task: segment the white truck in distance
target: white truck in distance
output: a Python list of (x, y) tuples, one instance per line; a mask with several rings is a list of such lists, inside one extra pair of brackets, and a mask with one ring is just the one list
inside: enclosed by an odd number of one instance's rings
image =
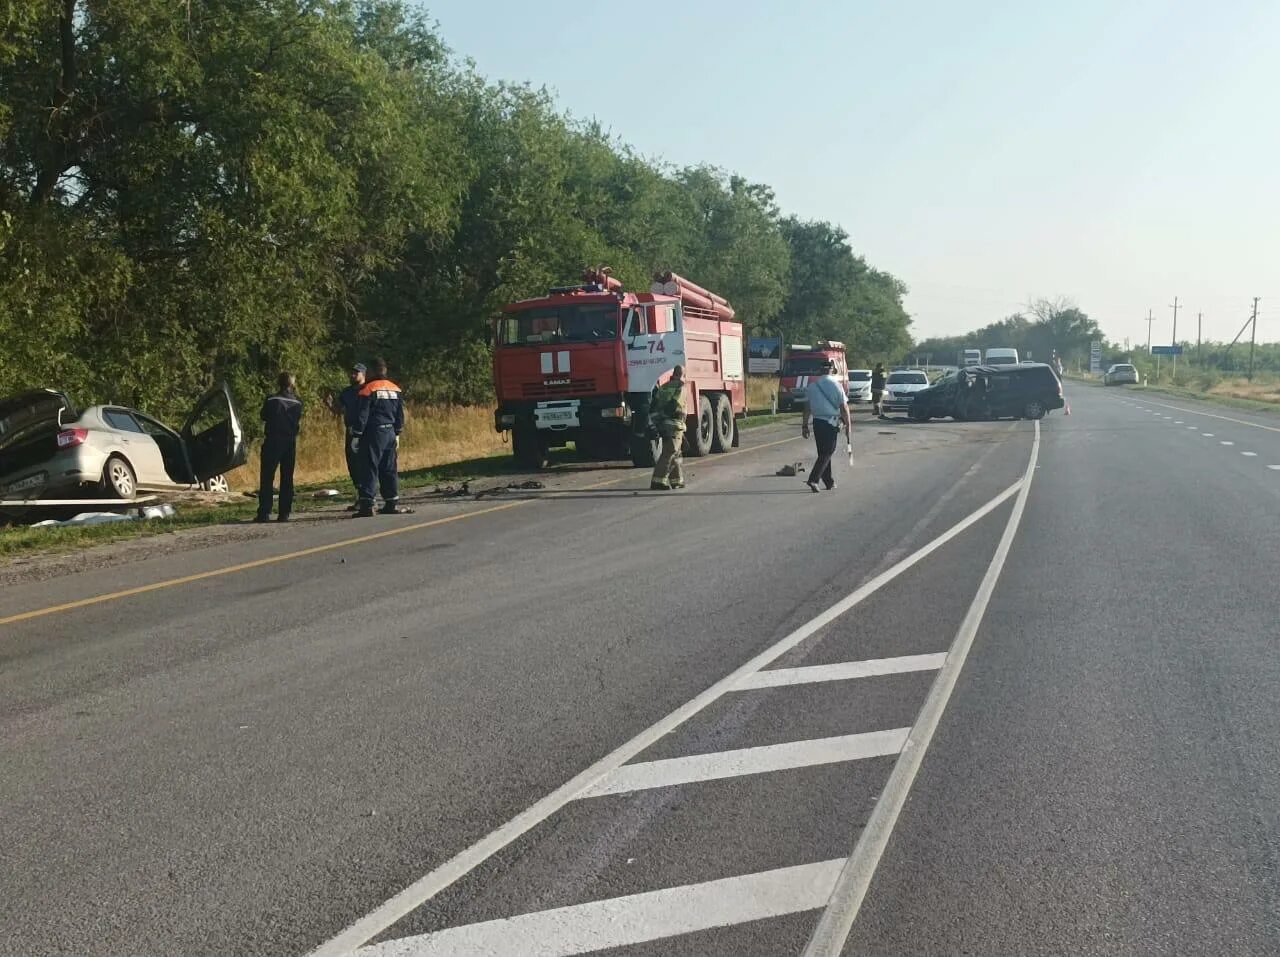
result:
[(1019, 365), (1019, 359), (1018, 350), (1011, 348), (990, 348), (986, 350), (985, 359), (985, 365), (989, 366), (1008, 365)]

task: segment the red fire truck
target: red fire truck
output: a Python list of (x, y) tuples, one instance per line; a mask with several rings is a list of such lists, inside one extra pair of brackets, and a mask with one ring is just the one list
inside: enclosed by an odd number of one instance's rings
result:
[(807, 403), (806, 390), (811, 378), (825, 374), (829, 362), (834, 360), (837, 366), (839, 383), (847, 395), (848, 389), (848, 373), (845, 345), (839, 341), (823, 340), (813, 345), (794, 344), (787, 348), (778, 389), (778, 407), (780, 411), (791, 411)]
[(497, 431), (511, 431), (514, 456), (525, 467), (542, 468), (549, 450), (571, 442), (589, 458), (630, 458), (636, 466), (652, 466), (659, 443), (651, 438), (648, 419), (650, 394), (678, 363), (684, 366), (689, 417), (684, 450), (687, 456), (700, 456), (738, 446), (738, 421), (746, 412), (742, 328), (727, 300), (671, 272), (656, 276), (649, 292), (627, 292), (607, 268), (586, 271), (581, 284), (551, 288), (545, 296), (506, 305), (496, 322), (493, 368), (498, 407), (494, 416)]

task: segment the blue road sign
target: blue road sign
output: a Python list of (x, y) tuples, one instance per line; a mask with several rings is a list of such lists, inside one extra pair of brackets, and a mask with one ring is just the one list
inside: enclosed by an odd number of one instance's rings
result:
[(1157, 345), (1151, 347), (1151, 355), (1177, 356), (1183, 354), (1183, 349), (1181, 345), (1169, 345), (1167, 346)]

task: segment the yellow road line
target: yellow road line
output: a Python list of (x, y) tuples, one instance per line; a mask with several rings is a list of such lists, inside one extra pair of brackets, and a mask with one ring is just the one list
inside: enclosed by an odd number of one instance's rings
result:
[(413, 524), (269, 557), (157, 582), (12, 615), (0, 619), (0, 625), (15, 623), (47, 615), (221, 576), (382, 539), (422, 529), (529, 504), (527, 499), (493, 506), (483, 509)]
[[(500, 504), (477, 510), (408, 525), (242, 563), (81, 599), (16, 614), (0, 618), (0, 625), (12, 624), (62, 612), (253, 569), (395, 536), (530, 504), (538, 499), (530, 498)], [(795, 440), (795, 437), (718, 455), (717, 459), (704, 464), (712, 464), (738, 454), (757, 451)], [(568, 492), (589, 490), (619, 483), (634, 476), (628, 475), (575, 489), (563, 489)]]

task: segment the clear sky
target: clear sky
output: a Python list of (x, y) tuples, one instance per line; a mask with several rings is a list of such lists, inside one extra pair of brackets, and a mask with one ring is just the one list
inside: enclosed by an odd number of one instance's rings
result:
[(1203, 311), (1205, 338), (1231, 338), (1247, 318), (1252, 296), (1261, 296), (1259, 339), (1280, 340), (1280, 0), (1146, 0), (849, 2), (718, 0), (576, 3), (565, 0), (438, 0), (424, 5), (457, 56), (471, 58), (484, 76), (548, 86), (573, 116), (597, 119), (644, 154), (681, 164), (709, 162), (773, 186), (784, 211), (840, 223), (867, 260), (906, 281), (916, 337), (963, 332), (1016, 311), (1030, 297), (1067, 295), (1098, 320), (1109, 337), (1146, 343), (1148, 308), (1156, 315), (1154, 342), (1170, 341), (1173, 296), (1180, 298), (1179, 339), (1195, 338), (1196, 313)]

